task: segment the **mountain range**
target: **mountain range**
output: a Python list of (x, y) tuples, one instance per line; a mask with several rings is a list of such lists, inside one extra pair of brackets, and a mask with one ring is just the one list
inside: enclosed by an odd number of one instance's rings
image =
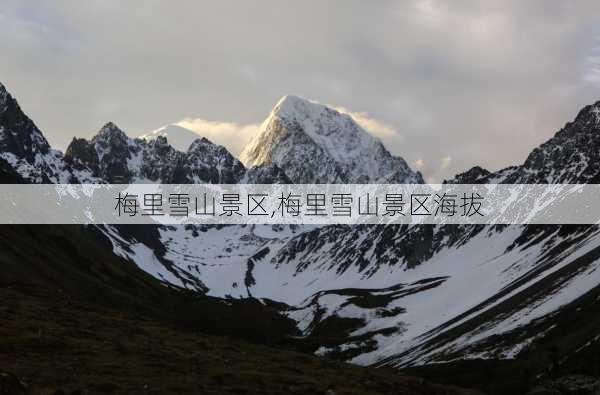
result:
[[(137, 267), (169, 287), (225, 301), (256, 300), (276, 308), (278, 316), (294, 324), (295, 338), (302, 349), (318, 355), (366, 366), (408, 369), (434, 379), (462, 385), (480, 381), (479, 388), (496, 393), (515, 388), (528, 389), (542, 381), (573, 373), (600, 375), (600, 319), (600, 233), (597, 226), (486, 226), (480, 225), (406, 226), (156, 226), (138, 227), (95, 226), (93, 236), (107, 245), (112, 257)], [(64, 154), (52, 149), (35, 124), (22, 112), (15, 99), (0, 84), (0, 182), (55, 183), (423, 183), (423, 177), (354, 122), (350, 116), (298, 97), (286, 96), (277, 103), (239, 158), (203, 137), (192, 141), (186, 150), (175, 149), (160, 131), (152, 138), (131, 138), (113, 123), (108, 123), (90, 140), (74, 138)], [(600, 178), (600, 102), (587, 106), (550, 139), (533, 150), (522, 164), (493, 172), (476, 166), (444, 182), (452, 183), (597, 183)], [(527, 370), (527, 376), (513, 373)]]

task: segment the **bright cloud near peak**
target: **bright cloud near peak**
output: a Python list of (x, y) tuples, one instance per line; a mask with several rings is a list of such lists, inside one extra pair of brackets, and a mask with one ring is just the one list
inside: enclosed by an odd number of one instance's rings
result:
[(421, 158), (416, 159), (412, 164), (415, 169), (420, 171), (425, 174), (425, 179), (427, 183), (435, 184), (440, 183), (446, 178), (445, 173), (446, 169), (451, 165), (453, 160), (451, 156), (445, 156), (436, 160), (426, 161)]
[(230, 122), (212, 121), (200, 118), (186, 118), (174, 124), (188, 129), (196, 133), (200, 136), (205, 137), (214, 143), (225, 146), (235, 155), (239, 154), (248, 142), (251, 137), (259, 130), (259, 124), (241, 124)]
[[(214, 143), (225, 146), (233, 155), (238, 155), (248, 143), (251, 137), (259, 131), (260, 124), (244, 124), (232, 122), (217, 121), (213, 121), (202, 118), (187, 117), (172, 124), (186, 129), (195, 133), (200, 137), (205, 137)], [(369, 133), (381, 139), (385, 145), (386, 141), (397, 140), (402, 137), (397, 130), (385, 123), (371, 117), (365, 112), (354, 112), (340, 106), (329, 106), (340, 112), (351, 116), (355, 122)], [(153, 134), (153, 132), (144, 135), (144, 136)]]
[(452, 161), (452, 159), (450, 156), (446, 156), (441, 159), (441, 162), (440, 169), (443, 170), (448, 168)]
[(351, 116), (357, 124), (371, 134), (383, 140), (394, 138), (397, 139), (402, 137), (396, 129), (385, 123), (371, 117), (365, 112), (353, 112), (344, 107), (338, 106), (334, 106), (333, 108), (340, 112)]

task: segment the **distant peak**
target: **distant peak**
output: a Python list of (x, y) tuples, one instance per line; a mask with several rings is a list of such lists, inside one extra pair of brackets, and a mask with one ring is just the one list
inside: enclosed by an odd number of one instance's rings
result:
[(118, 132), (123, 133), (123, 132), (116, 124), (112, 122), (108, 122), (100, 129), (99, 133), (102, 134), (109, 133), (113, 133)]
[(492, 173), (486, 169), (485, 169), (477, 165), (464, 172), (455, 175), (453, 179), (448, 180), (444, 180), (443, 184), (455, 184), (459, 183), (466, 184), (475, 184), (479, 183)]
[(151, 140), (153, 141), (155, 145), (168, 145), (168, 138), (165, 136), (163, 135), (159, 135), (155, 138), (157, 139)]
[(109, 122), (108, 122), (100, 129), (103, 130), (113, 130), (115, 129), (120, 130), (116, 124), (111, 121)]
[(113, 122), (108, 122), (102, 127), (94, 138), (94, 139), (101, 138), (111, 138), (111, 139), (115, 137), (121, 140), (127, 140), (128, 138), (126, 134)]
[(202, 146), (209, 145), (214, 146), (215, 144), (211, 142), (211, 141), (204, 137), (202, 137), (194, 140), (191, 144), (188, 149), (188, 151), (194, 151), (198, 149), (198, 148)]

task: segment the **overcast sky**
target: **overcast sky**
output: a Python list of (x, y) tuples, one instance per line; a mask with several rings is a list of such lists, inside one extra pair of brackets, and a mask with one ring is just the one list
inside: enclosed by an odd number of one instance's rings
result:
[(359, 118), (362, 125), (382, 138), (390, 151), (401, 156), (433, 182), (478, 164), (492, 170), (523, 162), (528, 153), (573, 118), (582, 106), (600, 100), (600, 1), (526, 1), (444, 1), (426, 0), (404, 1), (174, 1), (42, 1), (4, 0), (0, 12), (0, 79), (15, 96), (54, 146), (63, 150), (73, 136), (90, 137), (107, 121), (113, 121), (132, 136), (186, 119), (187, 124), (236, 153), (282, 95), (293, 94), (341, 108)]

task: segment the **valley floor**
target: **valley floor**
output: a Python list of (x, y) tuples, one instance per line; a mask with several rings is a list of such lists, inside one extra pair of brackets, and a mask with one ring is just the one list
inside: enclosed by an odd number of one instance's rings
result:
[[(384, 369), (369, 369), (331, 361), (304, 354), (256, 345), (231, 338), (206, 335), (191, 331), (184, 331), (169, 324), (139, 315), (117, 311), (76, 300), (59, 291), (29, 286), (0, 286), (0, 374), (0, 393), (46, 394), (65, 393), (132, 393), (271, 394), (476, 394), (471, 391), (449, 386), (441, 386)], [(14, 377), (18, 378), (24, 385), (18, 386)]]

